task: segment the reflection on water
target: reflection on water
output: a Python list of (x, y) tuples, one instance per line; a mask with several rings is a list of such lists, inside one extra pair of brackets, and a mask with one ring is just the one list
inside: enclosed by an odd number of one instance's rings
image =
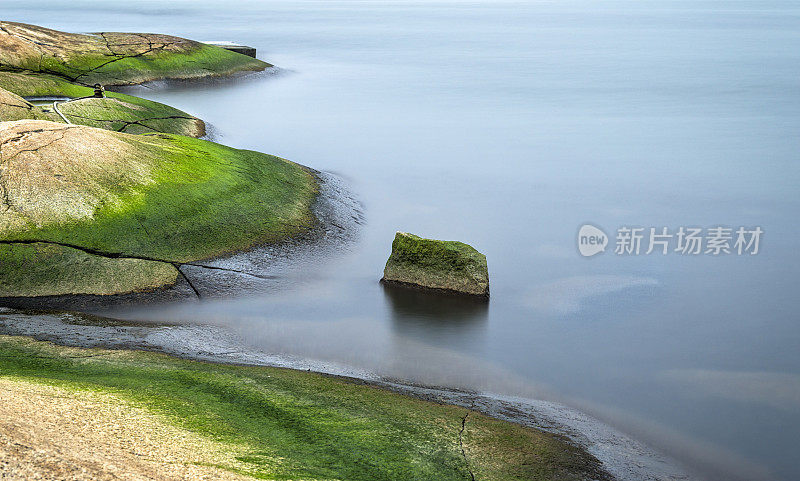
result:
[(391, 311), (391, 327), (397, 335), (434, 343), (440, 343), (446, 340), (451, 343), (466, 345), (472, 345), (485, 336), (488, 319), (488, 302), (484, 299), (455, 295), (445, 295), (403, 286), (381, 283), (383, 292)]

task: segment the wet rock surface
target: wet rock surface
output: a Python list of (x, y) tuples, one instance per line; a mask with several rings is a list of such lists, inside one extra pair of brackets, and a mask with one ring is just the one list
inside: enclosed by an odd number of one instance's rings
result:
[(392, 244), (392, 253), (385, 266), (383, 281), (387, 283), (482, 297), (489, 297), (489, 282), (487, 265), (485, 256), (469, 245), (456, 241), (444, 241), (424, 238), (408, 233), (398, 232)]
[(422, 399), (465, 407), (494, 417), (557, 434), (584, 448), (602, 462), (603, 468), (617, 479), (633, 481), (691, 481), (695, 478), (669, 458), (600, 421), (560, 403), (465, 390), (411, 384), (395, 379), (388, 379), (368, 371), (340, 364), (260, 351), (251, 347), (238, 335), (222, 327), (203, 325), (162, 324), (118, 320), (88, 315), (58, 312), (26, 312), (0, 308), (0, 334), (27, 336), (68, 346), (152, 350), (191, 359), (223, 363), (281, 367), (319, 372), (373, 385)]
[(364, 221), (363, 207), (348, 188), (346, 182), (334, 174), (317, 171), (316, 176), (319, 183), (319, 193), (311, 208), (316, 221), (308, 231), (278, 243), (260, 245), (248, 250), (202, 261), (174, 264), (175, 273), (179, 274), (172, 283), (167, 283), (160, 288), (114, 295), (75, 294), (43, 295), (32, 297), (0, 297), (0, 305), (21, 308), (95, 310), (122, 306), (224, 298), (232, 296), (247, 296), (278, 289), (286, 284), (287, 276), (306, 265), (315, 264), (334, 255), (340, 255), (350, 247), (359, 234), (359, 230)]
[[(246, 270), (219, 264), (235, 262), (229, 259), (206, 265), (201, 260), (304, 234), (317, 223), (311, 209), (317, 196), (318, 183), (312, 171), (280, 158), (179, 136), (139, 136), (43, 121), (26, 120), (0, 123), (0, 244), (4, 250), (1, 297), (35, 297), (55, 295), (111, 295), (169, 286), (181, 279), (195, 296), (202, 296), (189, 277), (196, 269), (218, 276), (234, 273), (248, 279), (270, 279), (256, 269)], [(139, 270), (120, 268), (136, 264)]]
[(163, 34), (139, 33), (104, 32), (92, 34), (74, 34), (22, 23), (3, 21), (0, 25), (0, 70), (29, 71), (53, 75), (81, 85), (90, 85), (97, 83), (108, 85), (128, 85), (166, 78), (186, 79), (230, 74), (242, 71), (256, 71), (266, 69), (269, 64), (253, 58), (217, 47), (186, 39)]

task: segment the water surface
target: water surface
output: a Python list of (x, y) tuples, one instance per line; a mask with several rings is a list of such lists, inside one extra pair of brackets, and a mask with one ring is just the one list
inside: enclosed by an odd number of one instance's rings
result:
[[(259, 56), (282, 69), (254, 80), (190, 88), (146, 88), (138, 94), (179, 107), (210, 122), (217, 142), (276, 154), (342, 176), (365, 207), (366, 221), (352, 245), (280, 273), (284, 282), (259, 296), (179, 305), (117, 315), (223, 326), (264, 351), (337, 362), (406, 380), (557, 400), (590, 412), (674, 455), (710, 479), (800, 479), (795, 456), (800, 437), (800, 341), (797, 288), (798, 136), (800, 121), (800, 4), (787, 1), (656, 1), (460, 2), (364, 1), (238, 2), (235, 8), (208, 2), (105, 1), (3, 1), (3, 18), (72, 31), (118, 30), (164, 32), (202, 40), (228, 40), (258, 47)], [(395, 230), (470, 243), (488, 256), (492, 295), (489, 306), (384, 289), (378, 282)], [(587, 221), (613, 232), (618, 226), (761, 226), (765, 233), (757, 256), (616, 256), (611, 251), (586, 260), (575, 248), (576, 230)]]

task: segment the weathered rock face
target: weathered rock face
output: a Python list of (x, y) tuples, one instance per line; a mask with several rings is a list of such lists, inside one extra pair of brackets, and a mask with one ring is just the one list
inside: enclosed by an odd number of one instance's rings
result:
[(134, 134), (160, 132), (184, 135), (194, 137), (200, 137), (205, 135), (205, 125), (203, 121), (180, 110), (155, 102), (128, 96), (117, 98), (109, 96), (105, 98), (95, 98), (83, 99), (59, 104), (59, 111), (72, 123)]
[(169, 134), (133, 135), (88, 127), (36, 120), (0, 122), (0, 279), (0, 297), (70, 294), (115, 294), (149, 289), (173, 283), (182, 264), (241, 250), (263, 242), (276, 241), (303, 231), (315, 222), (311, 209), (318, 188), (314, 176), (301, 166), (270, 155), (234, 149), (201, 140)]
[(256, 71), (265, 69), (269, 64), (247, 56), (217, 47), (173, 36), (147, 33), (133, 33), (103, 32), (95, 34), (77, 34), (62, 32), (42, 27), (14, 22), (0, 22), (0, 70), (27, 71), (51, 74), (79, 84), (129, 85), (160, 79), (187, 79), (223, 75), (244, 71)]
[(455, 241), (443, 241), (424, 238), (398, 231), (392, 245), (392, 252), (385, 267), (382, 281), (485, 297), (489, 297), (489, 283), (487, 263), (485, 256), (469, 245)]
[(33, 105), (19, 96), (0, 87), (0, 121), (7, 121), (27, 119), (50, 120), (55, 120), (38, 107)]
[(0, 297), (32, 297), (75, 294), (85, 294), (100, 295), (124, 292), (145, 291), (172, 284), (177, 281), (179, 274), (177, 267), (169, 263), (130, 258), (113, 258), (91, 254), (77, 249), (49, 243), (35, 243), (29, 244), (12, 243), (0, 245)]
[(93, 89), (89, 87), (70, 82), (63, 78), (49, 74), (27, 71), (5, 71), (0, 69), (0, 87), (16, 94), (22, 97), (71, 97), (75, 98), (93, 95)]
[[(205, 135), (205, 125), (203, 121), (187, 113), (164, 104), (132, 96), (109, 91), (106, 98), (84, 98), (70, 102), (59, 102), (59, 110), (71, 123), (130, 133), (144, 133), (161, 132), (197, 137)], [(0, 121), (7, 121), (29, 119), (63, 122), (62, 118), (55, 112), (50, 104), (44, 107), (38, 107), (21, 97), (20, 93), (30, 97), (85, 97), (93, 94), (93, 89), (68, 83), (60, 79), (40, 75), (11, 72), (0, 72)]]

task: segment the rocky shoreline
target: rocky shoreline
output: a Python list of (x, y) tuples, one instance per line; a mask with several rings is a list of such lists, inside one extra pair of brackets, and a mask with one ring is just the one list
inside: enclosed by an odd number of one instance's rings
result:
[(603, 469), (615, 479), (630, 481), (685, 481), (696, 479), (676, 462), (597, 419), (560, 403), (482, 392), (416, 384), (376, 375), (371, 372), (333, 363), (260, 352), (249, 347), (237, 336), (223, 328), (205, 325), (152, 324), (148, 322), (124, 321), (89, 315), (65, 312), (30, 312), (7, 309), (0, 313), (0, 335), (25, 336), (66, 346), (111, 349), (133, 349), (158, 352), (186, 359), (233, 365), (278, 367), (327, 375), (357, 383), (388, 389), (400, 394), (438, 403), (460, 406), (493, 417), (557, 435), (584, 449), (602, 462)]
[(149, 291), (110, 295), (90, 295), (86, 294), (28, 297), (0, 297), (0, 305), (17, 309), (91, 311), (128, 305), (147, 305), (175, 302), (190, 302), (202, 299), (223, 298), (230, 295), (247, 296), (280, 288), (283, 272), (287, 267), (309, 262), (316, 262), (333, 252), (347, 249), (358, 235), (360, 226), (364, 221), (363, 207), (349, 190), (345, 181), (334, 174), (315, 171), (319, 186), (319, 192), (311, 208), (316, 220), (313, 226), (304, 232), (276, 243), (261, 244), (247, 250), (205, 260), (180, 265), (181, 275), (174, 284)]
[[(206, 263), (263, 245), (278, 243), (308, 233), (319, 222), (312, 211), (321, 183), (314, 170), (267, 154), (228, 148), (209, 141), (190, 139), (207, 135), (204, 121), (171, 107), (122, 93), (103, 93), (103, 85), (128, 86), (173, 79), (192, 80), (266, 70), (268, 63), (215, 46), (166, 35), (127, 33), (73, 34), (12, 22), (0, 22), (0, 139), (0, 250), (5, 261), (0, 268), (0, 295), (7, 304), (31, 307), (69, 307), (122, 301), (182, 298), (188, 287), (189, 296), (203, 297), (192, 277), (207, 285), (213, 276), (190, 271), (269, 278), (262, 270), (240, 271)], [(66, 102), (49, 110), (25, 99), (36, 97), (65, 98)]]
[[(350, 243), (364, 217), (361, 207), (338, 178), (267, 154), (238, 150), (195, 138), (207, 134), (203, 121), (169, 106), (112, 91), (107, 98), (86, 99), (63, 108), (67, 126), (46, 110), (30, 103), (30, 97), (61, 96), (72, 98), (86, 96), (92, 82), (121, 87), (171, 79), (190, 80), (263, 70), (271, 65), (186, 39), (162, 35), (107, 32), (87, 35), (72, 34), (11, 22), (0, 22), (0, 187), (3, 202), (0, 211), (0, 305), (19, 308), (88, 310), (111, 306), (241, 295), (275, 288), (281, 281), (274, 268)], [(689, 479), (660, 456), (596, 420), (556, 404), (426, 386), (416, 386), (333, 365), (280, 357), (225, 344), (207, 326), (173, 327), (166, 341), (152, 340), (161, 328), (63, 312), (25, 312), (1, 309), (0, 334), (31, 337), (68, 346), (156, 351), (194, 360), (241, 365), (283, 367), (326, 374), (351, 384), (365, 384), (438, 404), (466, 407), (458, 437), (463, 458), (467, 458), (462, 438), (470, 411), (555, 434), (547, 440), (565, 444), (576, 459), (589, 460), (583, 476), (595, 479)], [(489, 296), (485, 257), (476, 261), (480, 272), (470, 278), (469, 294)], [(430, 288), (451, 290), (452, 278), (433, 282)], [(417, 282), (431, 273), (403, 273)], [(404, 282), (394, 278), (387, 264), (387, 281)]]

